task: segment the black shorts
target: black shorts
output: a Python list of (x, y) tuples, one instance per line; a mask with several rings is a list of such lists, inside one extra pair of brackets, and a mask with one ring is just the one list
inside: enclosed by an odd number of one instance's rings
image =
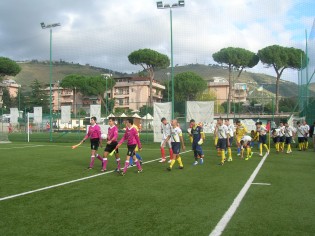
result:
[(285, 142), (285, 136), (280, 136), (279, 138), (279, 142)]
[(265, 135), (259, 135), (259, 143), (266, 144), (267, 138), (267, 136)]
[(98, 150), (99, 144), (99, 139), (97, 138), (95, 139), (90, 139), (91, 146), (91, 150)]
[(227, 147), (232, 147), (233, 142), (234, 138), (235, 137), (230, 137), (229, 140), (229, 146), (228, 144), (227, 142)]
[(298, 143), (303, 143), (305, 141), (305, 137), (298, 137)]
[(225, 150), (227, 146), (227, 139), (225, 138), (221, 138), (223, 139), (218, 139), (217, 149), (218, 148), (222, 150)]
[(172, 146), (173, 154), (179, 154), (180, 152), (180, 142), (172, 142), (171, 144)]
[(127, 150), (128, 148), (127, 152), (127, 156), (134, 156), (135, 154), (135, 149), (137, 145), (136, 144), (134, 145), (127, 145)]
[[(107, 144), (104, 150), (106, 152), (111, 153), (116, 147), (118, 143), (116, 142), (118, 141), (114, 141), (109, 144)], [(116, 153), (119, 153), (119, 151), (120, 150), (116, 149)]]
[(278, 143), (280, 139), (280, 137), (278, 135), (277, 137), (273, 137), (273, 141), (274, 143)]
[(292, 140), (292, 137), (286, 137), (285, 140), (285, 144), (291, 144)]

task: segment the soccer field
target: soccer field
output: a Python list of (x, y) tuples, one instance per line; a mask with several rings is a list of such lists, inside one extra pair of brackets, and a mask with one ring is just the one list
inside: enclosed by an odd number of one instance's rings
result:
[[(85, 170), (89, 163), (89, 145), (87, 143), (72, 151), (69, 144), (27, 143), (16, 142), (9, 144), (0, 144), (1, 153), (0, 162), (1, 167), (0, 178), (0, 235), (210, 235), (238, 195), (262, 159), (256, 152), (250, 160), (244, 161), (234, 155), (234, 161), (218, 167), (219, 160), (212, 144), (205, 143), (203, 147), (205, 151), (205, 161), (203, 165), (192, 166), (193, 155), (188, 144), (186, 152), (182, 154), (184, 169), (179, 171), (176, 164), (171, 172), (166, 171), (167, 163), (158, 163), (159, 153), (159, 144), (145, 144), (141, 154), (144, 160), (143, 173), (137, 174), (135, 166), (129, 169), (126, 176), (121, 176), (112, 171), (116, 167), (113, 157), (109, 159), (108, 172), (100, 173), (101, 163), (96, 159), (94, 170)], [(315, 167), (315, 156), (313, 151), (298, 152), (295, 148), (291, 154), (276, 154), (273, 149), (251, 184), (235, 213), (231, 218), (221, 235), (315, 235), (315, 189), (314, 185)], [(124, 161), (126, 149), (121, 147), (120, 151)]]

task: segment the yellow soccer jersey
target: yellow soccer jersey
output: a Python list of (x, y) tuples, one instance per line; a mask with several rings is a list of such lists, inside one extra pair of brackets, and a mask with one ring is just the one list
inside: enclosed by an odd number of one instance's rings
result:
[(248, 131), (245, 125), (241, 124), (240, 126), (237, 126), (236, 131), (236, 136), (241, 138), (242, 137), (248, 133)]

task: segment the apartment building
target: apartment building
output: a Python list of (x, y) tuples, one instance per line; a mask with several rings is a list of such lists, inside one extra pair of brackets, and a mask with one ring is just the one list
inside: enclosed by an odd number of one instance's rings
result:
[[(150, 78), (144, 77), (122, 77), (118, 78), (114, 78), (116, 83), (112, 90), (107, 92), (108, 98), (115, 98), (115, 108), (122, 108), (134, 110), (137, 110), (144, 105), (148, 105), (150, 101)], [(154, 80), (152, 83), (152, 94), (153, 102), (161, 102), (163, 97), (162, 96), (162, 91), (165, 90), (165, 86), (161, 85), (161, 84)]]

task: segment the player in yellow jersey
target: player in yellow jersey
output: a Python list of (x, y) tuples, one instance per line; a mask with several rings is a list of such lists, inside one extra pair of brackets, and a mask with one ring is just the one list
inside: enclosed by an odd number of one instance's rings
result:
[(236, 138), (237, 150), (237, 155), (240, 156), (241, 154), (241, 146), (240, 142), (243, 136), (245, 136), (248, 132), (248, 131), (245, 125), (240, 122), (242, 121), (238, 120), (236, 122), (236, 129), (235, 134)]

